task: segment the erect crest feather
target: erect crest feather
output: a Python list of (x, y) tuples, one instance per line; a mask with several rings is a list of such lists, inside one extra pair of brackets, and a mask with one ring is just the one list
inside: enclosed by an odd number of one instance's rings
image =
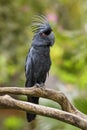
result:
[(32, 30), (35, 34), (36, 33), (38, 32), (46, 29), (49, 28), (51, 29), (50, 25), (47, 19), (44, 15), (34, 15), (32, 22)]

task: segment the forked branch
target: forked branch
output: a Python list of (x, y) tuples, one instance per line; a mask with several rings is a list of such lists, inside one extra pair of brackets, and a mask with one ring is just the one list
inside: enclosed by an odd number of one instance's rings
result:
[[(68, 123), (84, 130), (87, 130), (87, 115), (84, 114), (77, 110), (71, 103), (68, 99), (62, 92), (49, 89), (33, 87), (29, 88), (25, 88), (11, 87), (0, 87), (0, 95), (4, 95), (2, 96), (0, 96), (0, 108), (10, 108), (26, 111), (33, 113), (37, 113), (36, 114), (45, 116), (60, 120), (64, 122)], [(13, 98), (10, 96), (9, 95), (9, 94), (22, 95), (28, 95), (30, 96), (41, 97), (45, 98), (50, 99), (56, 102), (61, 105), (62, 110), (60, 110), (39, 105), (34, 104), (23, 101), (17, 100)]]

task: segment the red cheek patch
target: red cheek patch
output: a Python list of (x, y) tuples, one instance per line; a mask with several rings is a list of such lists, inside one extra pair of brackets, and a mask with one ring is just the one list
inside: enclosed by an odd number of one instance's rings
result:
[(48, 36), (44, 33), (40, 34), (44, 37)]

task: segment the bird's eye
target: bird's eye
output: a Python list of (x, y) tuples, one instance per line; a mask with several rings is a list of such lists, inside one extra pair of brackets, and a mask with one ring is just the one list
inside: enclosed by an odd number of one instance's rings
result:
[(41, 36), (45, 37), (49, 35), (50, 34), (52, 30), (47, 30), (43, 32), (42, 31)]

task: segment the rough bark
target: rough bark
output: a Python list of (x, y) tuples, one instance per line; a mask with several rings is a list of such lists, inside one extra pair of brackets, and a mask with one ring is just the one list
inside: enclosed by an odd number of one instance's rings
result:
[[(60, 120), (61, 121), (68, 123), (84, 130), (87, 130), (87, 115), (84, 114), (77, 110), (71, 103), (68, 99), (62, 92), (49, 89), (33, 87), (31, 88), (26, 88), (10, 87), (0, 87), (0, 95), (4, 95), (2, 96), (0, 96), (0, 108), (10, 108), (26, 111), (33, 113), (37, 113), (36, 114), (45, 116)], [(56, 102), (61, 105), (62, 110), (60, 110), (39, 105), (34, 104), (18, 100), (15, 99), (10, 96), (9, 95), (9, 94), (22, 95), (27, 95), (32, 96), (41, 97), (45, 98), (50, 99)]]

